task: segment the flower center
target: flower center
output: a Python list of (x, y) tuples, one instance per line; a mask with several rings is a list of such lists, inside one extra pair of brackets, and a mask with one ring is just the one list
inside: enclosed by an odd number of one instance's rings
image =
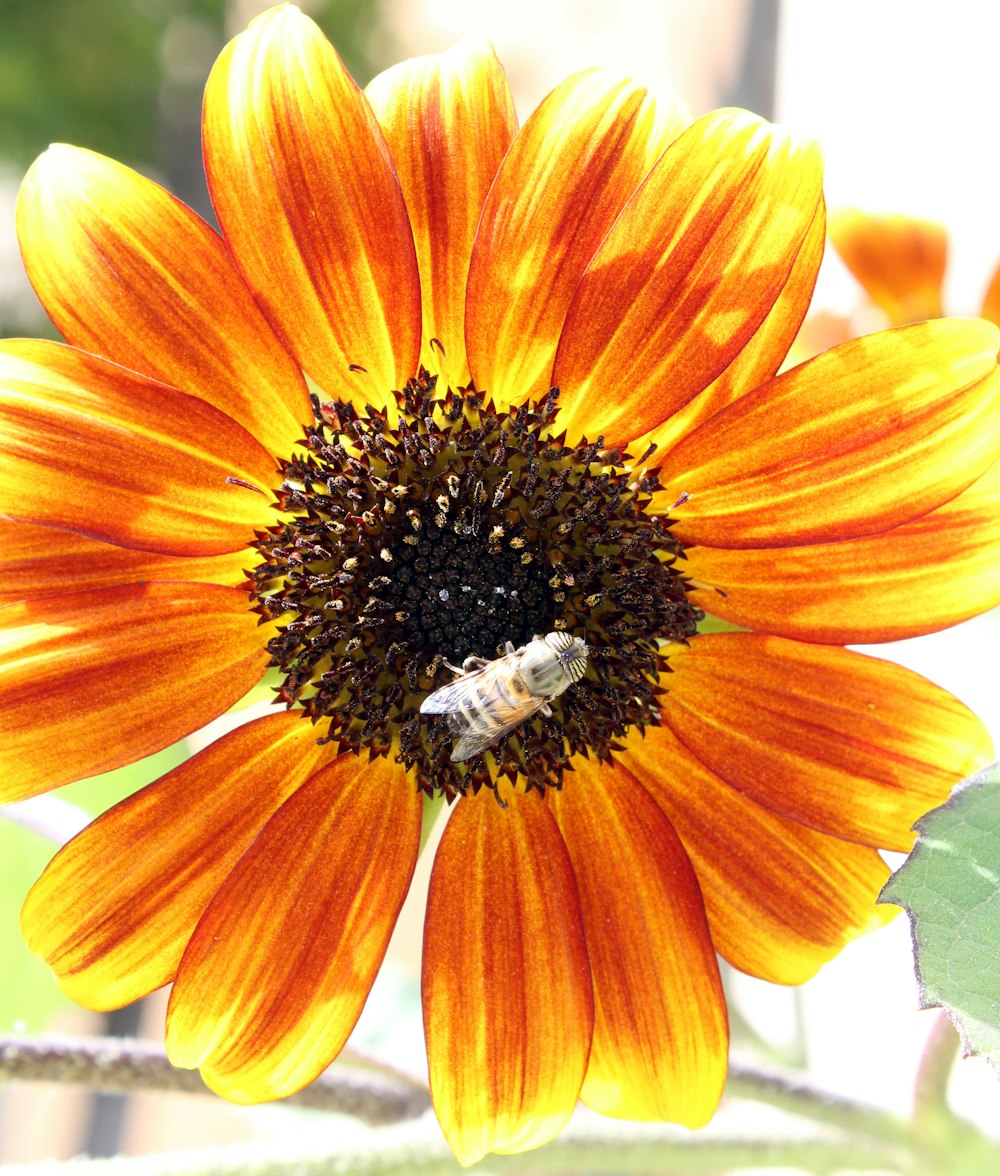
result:
[(408, 521), (413, 530), (395, 550), (388, 584), (379, 585), (385, 611), (399, 621), (407, 647), (431, 649), (457, 663), (474, 652), (488, 658), (509, 639), (516, 647), (525, 644), (534, 634), (552, 629), (555, 618), (550, 587), (546, 582), (543, 561), (539, 554), (522, 551), (532, 557), (523, 561), (516, 552), (498, 544), (486, 548), (470, 521), (448, 527), (451, 498), (441, 504), (433, 503), (423, 512), (418, 504), (410, 510)]
[[(671, 535), (667, 518), (648, 509), (660, 490), (656, 472), (639, 469), (652, 450), (638, 460), (599, 441), (568, 448), (554, 430), (559, 392), (503, 412), (471, 389), (437, 393), (434, 378), (424, 373), (396, 395), (395, 414), (314, 399), (315, 424), (307, 429), (301, 452), (282, 463), (279, 502), (284, 518), (254, 543), (262, 559), (251, 575), (255, 609), (280, 629), (266, 647), (285, 677), (279, 696), (288, 705), (300, 705), (339, 750), (395, 756), (428, 794), (456, 795), (520, 777), (527, 788), (558, 787), (572, 755), (585, 752), (606, 760), (630, 727), (658, 723), (658, 677), (666, 669), (665, 643), (691, 638), (702, 615), (687, 600), (686, 583), (673, 564), (682, 547)], [(550, 700), (465, 763), (451, 760), (455, 734), (441, 716), (420, 714), (422, 700), (456, 678), (449, 666), (473, 657), (489, 662), (541, 635), (561, 631), (584, 641), (590, 652), (585, 676)], [(475, 721), (490, 721), (476, 708)]]

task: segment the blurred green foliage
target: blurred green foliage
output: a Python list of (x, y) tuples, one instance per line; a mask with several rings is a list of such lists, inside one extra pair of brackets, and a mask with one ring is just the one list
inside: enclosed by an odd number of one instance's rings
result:
[[(54, 140), (89, 147), (144, 169), (171, 175), (171, 140), (177, 127), (197, 127), (203, 83), (214, 57), (230, 35), (238, 30), (254, 7), (223, 0), (0, 0), (0, 156), (23, 168)], [(364, 83), (378, 65), (367, 57), (374, 17), (374, 0), (329, 0), (304, 6), (333, 41), (353, 74)]]

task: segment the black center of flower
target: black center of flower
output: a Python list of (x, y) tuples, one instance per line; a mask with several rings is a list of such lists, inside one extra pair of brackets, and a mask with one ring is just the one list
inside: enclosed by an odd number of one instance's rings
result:
[[(559, 785), (571, 755), (585, 752), (607, 760), (630, 728), (659, 722), (658, 676), (665, 671), (664, 644), (693, 636), (701, 614), (688, 603), (684, 578), (673, 567), (681, 546), (671, 536), (668, 519), (650, 508), (660, 491), (656, 474), (626, 452), (605, 449), (602, 439), (569, 447), (555, 430), (558, 390), (539, 401), (501, 412), (471, 389), (437, 393), (434, 379), (424, 374), (395, 396), (394, 411), (355, 411), (349, 404), (314, 402), (315, 420), (296, 455), (282, 463), (279, 502), (285, 520), (257, 538), (261, 562), (251, 575), (256, 610), (278, 628), (267, 649), (285, 677), (279, 695), (286, 704), (301, 706), (319, 727), (321, 739), (346, 750), (392, 756), (413, 772), (421, 789), (453, 795), (495, 785), (503, 775), (537, 789)], [(539, 708), (469, 761), (451, 762), (454, 734), (439, 716), (420, 714), (420, 702), (456, 676), (447, 666), (471, 656), (490, 660), (545, 633), (563, 630), (588, 644), (586, 676), (551, 701), (549, 716)]]
[(383, 593), (392, 611), (403, 613), (402, 634), (408, 645), (436, 650), (449, 661), (461, 663), (470, 653), (489, 659), (502, 652), (507, 639), (518, 647), (527, 643), (534, 634), (551, 631), (555, 620), (551, 589), (546, 582), (542, 553), (534, 552), (526, 564), (510, 549), (485, 550), (480, 536), (437, 527), (432, 516), (426, 526), (422, 519), (417, 544), (398, 547), (394, 571)]

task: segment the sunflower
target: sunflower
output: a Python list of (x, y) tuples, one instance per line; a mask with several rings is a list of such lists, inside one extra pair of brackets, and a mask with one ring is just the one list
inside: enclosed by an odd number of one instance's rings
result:
[[(997, 328), (979, 321), (936, 321), (857, 340), (775, 377), (810, 299), (826, 229), (818, 152), (748, 113), (726, 109), (692, 120), (683, 106), (598, 70), (569, 77), (518, 130), (505, 74), (480, 40), (393, 67), (360, 92), (317, 27), (287, 5), (263, 14), (225, 48), (206, 85), (203, 145), (219, 235), (153, 182), (84, 149), (51, 147), (25, 177), (17, 221), (27, 273), (66, 342), (9, 341), (0, 350), (5, 462), (0, 487), (6, 553), (3, 799), (16, 799), (147, 756), (219, 715), (272, 669), (282, 710), (246, 723), (108, 812), (59, 852), (25, 903), (24, 932), (73, 998), (97, 1010), (118, 1006), (173, 981), (165, 1029), (170, 1058), (237, 1102), (281, 1098), (308, 1083), (339, 1053), (362, 1009), (412, 877), (425, 807), (446, 798), (449, 816), (434, 859), (424, 930), (422, 991), (432, 1102), (459, 1160), (535, 1147), (558, 1134), (579, 1098), (605, 1115), (702, 1125), (714, 1112), (726, 1073), (727, 1019), (715, 954), (769, 981), (798, 983), (888, 914), (873, 903), (887, 872), (875, 847), (908, 848), (912, 821), (990, 756), (987, 732), (955, 698), (912, 672), (842, 647), (943, 628), (995, 604), (1000, 430)], [(587, 644), (585, 676), (471, 759), (456, 761), (449, 722), (420, 712), (422, 700), (454, 679), (450, 664), (563, 631)], [(708, 612), (746, 631), (705, 632)]]

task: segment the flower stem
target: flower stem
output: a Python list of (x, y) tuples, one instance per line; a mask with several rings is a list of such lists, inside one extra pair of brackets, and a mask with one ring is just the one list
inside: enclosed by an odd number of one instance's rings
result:
[[(924, 1150), (938, 1163), (943, 1149), (933, 1146), (943, 1131), (957, 1172), (993, 1170), (1000, 1159), (995, 1145), (969, 1125), (941, 1113), (946, 1047), (953, 1057), (954, 1046), (942, 1029), (930, 1045), (914, 1124), (883, 1111), (818, 1091), (779, 1075), (732, 1065), (726, 1093), (731, 1097), (767, 1103), (845, 1133), (817, 1138), (731, 1139), (710, 1132), (693, 1135), (668, 1126), (575, 1123), (556, 1141), (540, 1150), (512, 1157), (488, 1157), (481, 1170), (522, 1173), (587, 1171), (602, 1168), (601, 1155), (616, 1173), (659, 1173), (676, 1170), (691, 1175), (724, 1173), (741, 1168), (797, 1168), (822, 1175), (843, 1170), (919, 1173), (941, 1170), (921, 1165)], [(430, 1106), (428, 1092), (413, 1079), (389, 1071), (348, 1054), (343, 1064), (282, 1104), (350, 1115), (380, 1130), (350, 1155), (340, 1146), (317, 1145), (290, 1151), (287, 1141), (281, 1148), (226, 1149), (133, 1159), (85, 1162), (74, 1165), (81, 1176), (153, 1176), (167, 1172), (225, 1176), (244, 1172), (254, 1176), (352, 1172), (384, 1176), (407, 1172), (431, 1174), (460, 1171), (428, 1118), (420, 1118)], [(162, 1050), (147, 1043), (101, 1038), (67, 1040), (0, 1037), (0, 1078), (70, 1083), (105, 1091), (158, 1090), (208, 1094), (197, 1072), (172, 1068)], [(925, 1118), (921, 1113), (921, 1099), (939, 1109)], [(985, 1160), (989, 1169), (974, 1167)]]
[[(110, 1038), (33, 1040), (19, 1037), (0, 1037), (0, 1078), (60, 1082), (108, 1092), (130, 1092), (138, 1090), (158, 1090), (210, 1094), (197, 1072), (171, 1067), (163, 1050), (145, 1043)], [(326, 1075), (283, 1103), (350, 1115), (370, 1125), (382, 1125), (420, 1116), (429, 1106), (428, 1091), (410, 1083), (387, 1079), (386, 1073), (374, 1074), (340, 1068), (335, 1075)]]
[[(888, 1151), (830, 1141), (784, 1140), (697, 1139), (666, 1130), (642, 1130), (638, 1136), (589, 1126), (585, 1129), (569, 1128), (560, 1138), (537, 1150), (507, 1157), (489, 1156), (476, 1166), (477, 1173), (509, 1174), (595, 1172), (660, 1176), (665, 1172), (682, 1172), (687, 1176), (719, 1176), (748, 1167), (756, 1169), (799, 1169), (824, 1176), (844, 1171), (885, 1173), (900, 1170), (899, 1158)], [(304, 1146), (287, 1141), (132, 1157), (73, 1162), (75, 1176), (284, 1176), (456, 1176), (463, 1171), (435, 1129), (427, 1121), (384, 1128), (360, 1146), (344, 1147), (342, 1139)], [(10, 1176), (39, 1176), (41, 1168), (9, 1169)]]
[[(844, 1171), (885, 1173), (897, 1170), (906, 1153), (850, 1142), (803, 1139), (730, 1139), (720, 1138), (648, 1139), (606, 1139), (565, 1136), (540, 1151), (510, 1158), (518, 1162), (509, 1166), (520, 1173), (613, 1171), (617, 1174), (644, 1173), (659, 1176), (666, 1172), (695, 1176), (722, 1176), (749, 1168), (754, 1170), (795, 1169), (823, 1176)], [(501, 1164), (491, 1157), (488, 1165), (499, 1173), (508, 1170), (508, 1160)]]
[(956, 1115), (948, 1102), (947, 1089), (950, 1076), (960, 1050), (960, 1036), (945, 1011), (941, 1009), (935, 1021), (921, 1057), (914, 1091), (913, 1132), (920, 1163), (916, 1170), (917, 1176), (929, 1176), (942, 1171), (973, 1174), (1000, 1171), (1000, 1149), (971, 1123)]
[(960, 1038), (946, 1013), (942, 1009), (938, 1014), (927, 1041), (919, 1063), (914, 1092), (914, 1119), (918, 1124), (930, 1117), (936, 1118), (952, 1118), (947, 1099), (947, 1087), (952, 1070), (959, 1053)]
[(854, 1136), (862, 1135), (888, 1143), (906, 1145), (911, 1139), (911, 1127), (906, 1121), (886, 1111), (823, 1092), (775, 1073), (767, 1073), (731, 1063), (725, 1093), (730, 1097), (763, 1102), (789, 1112), (848, 1131)]

